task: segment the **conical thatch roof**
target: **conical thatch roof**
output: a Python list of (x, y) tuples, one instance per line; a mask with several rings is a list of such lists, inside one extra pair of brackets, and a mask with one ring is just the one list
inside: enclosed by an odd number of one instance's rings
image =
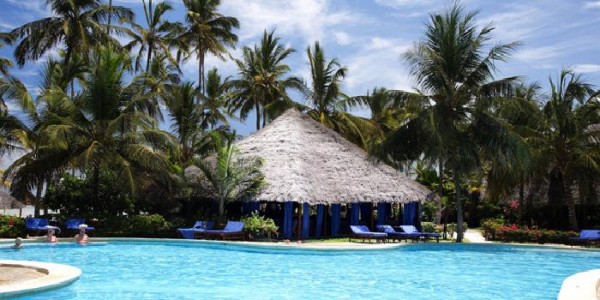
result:
[(431, 193), (427, 188), (405, 176), (387, 165), (375, 164), (368, 160), (367, 153), (335, 132), (323, 126), (306, 115), (294, 109), (290, 109), (261, 130), (237, 143), (243, 156), (258, 156), (264, 159), (263, 171), (268, 184), (256, 198), (260, 200), (282, 202), (286, 201), (305, 202), (317, 204), (364, 202), (389, 202), (402, 203), (425, 200)]
[(3, 191), (0, 191), (0, 209), (19, 209), (24, 207), (25, 205), (18, 201), (12, 196), (8, 193)]

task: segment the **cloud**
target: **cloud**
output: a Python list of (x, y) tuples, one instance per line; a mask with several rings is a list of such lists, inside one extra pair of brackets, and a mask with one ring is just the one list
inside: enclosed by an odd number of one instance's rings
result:
[(363, 48), (349, 57), (348, 72), (345, 82), (349, 95), (360, 95), (375, 87), (385, 87), (389, 89), (395, 89), (412, 90), (412, 82), (406, 68), (401, 61), (401, 54), (410, 49), (412, 43), (397, 39), (387, 39), (379, 37), (374, 37)]
[(362, 18), (359, 14), (345, 10), (337, 10), (333, 11), (330, 9), (328, 0), (303, 0), (287, 1), (265, 0), (258, 0), (241, 4), (235, 1), (227, 1), (222, 3), (222, 13), (226, 15), (236, 16), (240, 20), (241, 28), (239, 33), (240, 41), (251, 39), (261, 35), (264, 29), (270, 30), (276, 28), (279, 35), (282, 36), (300, 37), (304, 43), (311, 43), (316, 40), (322, 40), (326, 32), (341, 24), (360, 21)]
[(577, 73), (600, 73), (600, 64), (581, 64), (573, 66), (573, 71)]
[(595, 9), (600, 8), (600, 1), (593, 1), (591, 2), (586, 2), (583, 7), (585, 9)]
[(419, 1), (411, 0), (375, 0), (376, 3), (383, 6), (390, 7), (397, 9), (406, 8), (406, 7), (423, 6), (429, 6), (437, 3), (436, 2), (435, 0), (417, 0)]
[(333, 36), (335, 40), (338, 44), (343, 46), (348, 45), (352, 42), (352, 40), (349, 34), (343, 31), (338, 31), (333, 33)]
[(525, 61), (535, 61), (546, 60), (558, 57), (564, 54), (564, 47), (559, 45), (553, 45), (551, 46), (546, 46), (527, 48), (516, 52), (514, 56), (515, 59)]

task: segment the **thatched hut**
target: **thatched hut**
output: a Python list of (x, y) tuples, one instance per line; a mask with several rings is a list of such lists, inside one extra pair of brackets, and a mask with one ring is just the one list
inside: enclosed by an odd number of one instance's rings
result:
[[(325, 205), (330, 205), (332, 235), (338, 235), (339, 225), (340, 204), (351, 204), (350, 223), (357, 223), (361, 203), (366, 213), (373, 204), (377, 204), (379, 223), (384, 222), (386, 213), (390, 208), (390, 204), (395, 203), (415, 204), (426, 200), (431, 194), (430, 190), (387, 165), (372, 162), (365, 151), (345, 139), (334, 131), (325, 127), (308, 116), (294, 109), (290, 109), (262, 129), (237, 143), (243, 156), (256, 156), (264, 159), (263, 172), (268, 183), (261, 193), (256, 196), (254, 200), (284, 203), (283, 235), (289, 237), (292, 229), (292, 203), (301, 203), (303, 214), (298, 220), (301, 224), (303, 238), (308, 236), (308, 214), (309, 206), (316, 206), (317, 214), (315, 236), (321, 236)], [(417, 211), (412, 208), (415, 216)]]
[(21, 209), (26, 206), (8, 193), (0, 190), (0, 209), (4, 210), (9, 209)]

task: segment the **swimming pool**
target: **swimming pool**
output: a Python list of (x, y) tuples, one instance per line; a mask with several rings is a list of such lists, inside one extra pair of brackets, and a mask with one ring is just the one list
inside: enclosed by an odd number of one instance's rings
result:
[(600, 252), (503, 245), (453, 244), (412, 244), (392, 250), (364, 251), (326, 251), (262, 248), (244, 246), (178, 242), (111, 242), (81, 246), (65, 242), (58, 245), (30, 244), (19, 250), (8, 249), (6, 245), (0, 245), (0, 259), (33, 260), (73, 265), (83, 271), (81, 278), (71, 285), (59, 289), (24, 296), (19, 299), (235, 299), (239, 298), (254, 299), (485, 299), (556, 299), (562, 282), (568, 276), (578, 272), (600, 267)]

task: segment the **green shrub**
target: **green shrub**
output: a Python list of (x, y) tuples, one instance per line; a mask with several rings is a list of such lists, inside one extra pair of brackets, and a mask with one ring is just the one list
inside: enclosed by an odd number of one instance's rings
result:
[(165, 233), (165, 231), (171, 230), (172, 228), (171, 224), (164, 219), (164, 217), (158, 214), (154, 214), (150, 215), (136, 215), (131, 218), (129, 222), (129, 226), (128, 231), (135, 236), (149, 237), (153, 237), (160, 236)]
[[(457, 224), (455, 223), (448, 223), (446, 227), (446, 230), (449, 236), (452, 237), (456, 231), (457, 227)], [(463, 229), (465, 232), (468, 228), (468, 226), (467, 222), (463, 222)]]
[(271, 234), (277, 234), (278, 228), (275, 223), (273, 219), (267, 218), (264, 216), (258, 216), (254, 211), (251, 216), (241, 219), (244, 223), (244, 230), (251, 236), (255, 238), (265, 237), (270, 238)]
[(12, 216), (0, 215), (0, 238), (8, 238), (25, 237), (25, 222), (23, 218)]
[(438, 228), (436, 226), (433, 222), (422, 222), (421, 227), (422, 225), (422, 231), (424, 232), (431, 233), (438, 232)]
[(496, 233), (500, 228), (504, 226), (504, 220), (501, 218), (497, 218), (495, 219), (486, 219), (481, 222), (481, 227), (483, 228), (484, 232), (484, 237), (487, 239), (494, 240), (496, 237)]

